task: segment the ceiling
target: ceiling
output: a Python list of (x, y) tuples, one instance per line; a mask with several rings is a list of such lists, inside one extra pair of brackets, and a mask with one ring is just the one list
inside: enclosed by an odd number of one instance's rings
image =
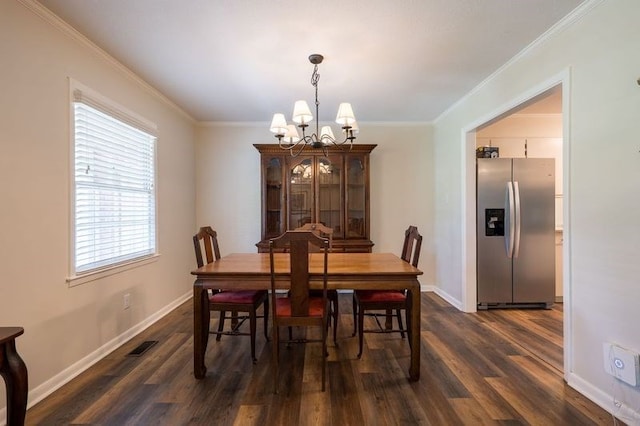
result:
[(314, 90), (309, 80), (314, 67), (308, 60), (309, 54), (318, 53), (326, 57), (319, 67), (320, 78), (318, 89), (321, 121), (334, 121), (339, 102), (351, 102), (358, 122), (427, 122), (433, 120), (585, 0), (325, 0), (314, 2), (293, 0), (38, 0), (45, 6), (146, 81), (198, 121), (235, 122), (268, 122), (274, 112), (283, 112), (289, 120), (295, 100), (304, 99), (313, 106)]

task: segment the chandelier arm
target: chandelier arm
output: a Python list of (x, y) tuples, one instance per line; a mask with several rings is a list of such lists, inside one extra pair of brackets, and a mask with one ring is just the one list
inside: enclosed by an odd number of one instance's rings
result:
[[(311, 137), (309, 136), (305, 136), (298, 141), (295, 148), (291, 150), (291, 154), (293, 157), (297, 157), (311, 141)], [(294, 150), (296, 150), (295, 154), (294, 155)]]
[(343, 145), (348, 142), (352, 143), (353, 139), (355, 139), (352, 134), (352, 130), (346, 130), (346, 134), (343, 140), (339, 140), (335, 138), (328, 135), (323, 135), (320, 139), (321, 143), (326, 141), (325, 145), (330, 143), (334, 145), (335, 146), (339, 146)]
[(290, 150), (295, 148), (299, 145), (304, 143), (304, 141), (300, 140), (296, 142), (291, 142), (289, 143), (283, 142), (281, 137), (278, 138), (279, 143), (279, 147), (284, 150)]
[[(297, 157), (303, 150), (305, 146), (305, 144), (299, 144), (299, 148), (297, 147), (293, 148), (295, 149), (290, 150), (290, 153), (292, 157)], [(295, 150), (295, 154), (294, 152)]]

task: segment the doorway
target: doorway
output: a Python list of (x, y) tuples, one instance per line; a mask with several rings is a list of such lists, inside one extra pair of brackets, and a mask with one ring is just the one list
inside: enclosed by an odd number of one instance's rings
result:
[[(465, 268), (463, 276), (464, 281), (462, 302), (466, 312), (477, 312), (476, 249), (476, 203), (475, 184), (476, 145), (497, 145), (509, 142), (505, 133), (490, 142), (484, 138), (489, 137), (487, 130), (494, 126), (514, 125), (517, 121), (532, 120), (539, 120), (553, 116), (561, 128), (559, 135), (550, 135), (549, 139), (558, 139), (554, 143), (559, 142), (560, 154), (556, 172), (560, 178), (556, 195), (556, 222), (558, 230), (557, 265), (556, 281), (559, 285), (556, 290), (556, 301), (561, 302), (562, 334), (562, 369), (566, 378), (571, 369), (569, 364), (571, 348), (568, 343), (571, 338), (570, 317), (571, 301), (569, 292), (570, 270), (568, 264), (570, 246), (569, 233), (567, 193), (568, 183), (569, 122), (568, 117), (570, 78), (569, 69), (532, 89), (503, 107), (463, 129), (464, 174), (464, 184), (465, 228), (463, 245)], [(527, 149), (531, 148), (531, 143), (527, 141)], [(553, 141), (546, 140), (542, 145)], [(541, 147), (534, 147), (534, 152)], [(505, 140), (498, 140), (501, 136)]]

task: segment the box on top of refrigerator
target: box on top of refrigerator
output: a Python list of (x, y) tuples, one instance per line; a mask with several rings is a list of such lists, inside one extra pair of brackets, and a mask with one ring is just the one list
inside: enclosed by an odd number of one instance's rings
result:
[(499, 158), (499, 147), (483, 146), (479, 147), (477, 147), (476, 152), (476, 158)]

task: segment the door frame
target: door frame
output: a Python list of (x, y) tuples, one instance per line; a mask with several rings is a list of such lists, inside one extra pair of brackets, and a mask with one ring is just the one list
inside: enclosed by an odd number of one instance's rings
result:
[(573, 334), (571, 319), (572, 298), (571, 287), (571, 238), (570, 209), (571, 205), (570, 190), (570, 154), (571, 140), (570, 129), (571, 69), (566, 69), (524, 92), (504, 104), (461, 129), (462, 191), (461, 203), (464, 212), (462, 227), (462, 307), (465, 312), (477, 312), (477, 284), (476, 273), (477, 263), (476, 240), (476, 158), (475, 154), (476, 144), (476, 129), (490, 122), (507, 116), (515, 108), (554, 87), (560, 85), (562, 89), (563, 157), (562, 171), (563, 177), (563, 258), (562, 266), (563, 282), (563, 325), (564, 377), (567, 381), (572, 370)]

